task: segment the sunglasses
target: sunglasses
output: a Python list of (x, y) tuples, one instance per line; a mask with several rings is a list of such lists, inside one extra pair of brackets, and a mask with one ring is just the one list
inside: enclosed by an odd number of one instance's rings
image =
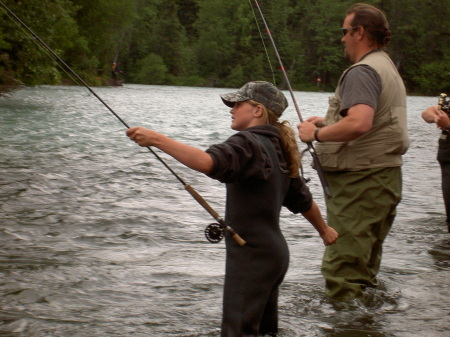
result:
[(353, 30), (359, 28), (357, 27), (351, 27), (349, 28), (341, 28), (343, 36), (347, 36), (346, 35), (349, 30)]

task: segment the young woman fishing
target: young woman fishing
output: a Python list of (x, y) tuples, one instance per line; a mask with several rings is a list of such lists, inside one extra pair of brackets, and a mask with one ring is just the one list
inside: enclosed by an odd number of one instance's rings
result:
[(284, 94), (271, 83), (260, 81), (246, 83), (238, 92), (221, 95), (223, 102), (231, 108), (231, 129), (239, 131), (223, 143), (210, 146), (206, 151), (181, 143), (154, 131), (141, 127), (134, 127), (127, 130), (127, 135), (142, 147), (154, 146), (167, 153), (186, 166), (203, 173), (226, 184), (227, 194), (225, 222), (233, 226), (247, 244), (241, 246), (226, 233), (226, 262), (221, 337), (257, 336), (264, 335), (276, 336), (278, 329), (278, 289), (288, 269), (289, 257), (288, 247), (279, 227), (280, 210), (283, 205), (294, 213), (300, 213), (313, 225), (320, 235), (325, 245), (334, 244), (339, 234), (325, 223), (320, 211), (303, 179), (299, 176), (300, 156), (297, 146), (295, 135), (287, 123), (278, 121), (288, 104)]

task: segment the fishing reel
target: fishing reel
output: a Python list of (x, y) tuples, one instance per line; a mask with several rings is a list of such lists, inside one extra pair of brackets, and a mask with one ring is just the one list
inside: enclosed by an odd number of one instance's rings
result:
[(441, 110), (445, 112), (450, 118), (450, 97), (448, 97), (445, 93), (441, 93), (439, 97), (438, 104), (439, 105)]
[(206, 227), (205, 232), (205, 236), (208, 241), (212, 243), (218, 243), (223, 239), (224, 235), (224, 229), (220, 224), (216, 223), (211, 223)]

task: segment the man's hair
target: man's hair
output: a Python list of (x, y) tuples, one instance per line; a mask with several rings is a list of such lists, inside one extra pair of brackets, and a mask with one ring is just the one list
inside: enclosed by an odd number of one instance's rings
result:
[(370, 39), (375, 42), (381, 47), (387, 46), (390, 41), (391, 37), (391, 32), (389, 29), (389, 24), (384, 13), (375, 7), (364, 3), (357, 3), (353, 5), (346, 11), (346, 15), (355, 14), (351, 23), (352, 27), (362, 26), (368, 34)]

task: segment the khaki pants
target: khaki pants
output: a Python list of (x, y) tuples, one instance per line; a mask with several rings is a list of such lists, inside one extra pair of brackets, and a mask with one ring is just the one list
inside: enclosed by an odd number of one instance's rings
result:
[(353, 172), (327, 172), (326, 174), (333, 198), (327, 200), (327, 223), (339, 233), (339, 238), (336, 244), (326, 247), (322, 265), (322, 273), (326, 281), (326, 295), (344, 300), (362, 297), (365, 287), (378, 285), (376, 277), (379, 271), (382, 254), (382, 245), (393, 223), (396, 213), (396, 207), (401, 200), (402, 180), (400, 167), (393, 168), (371, 169)]

